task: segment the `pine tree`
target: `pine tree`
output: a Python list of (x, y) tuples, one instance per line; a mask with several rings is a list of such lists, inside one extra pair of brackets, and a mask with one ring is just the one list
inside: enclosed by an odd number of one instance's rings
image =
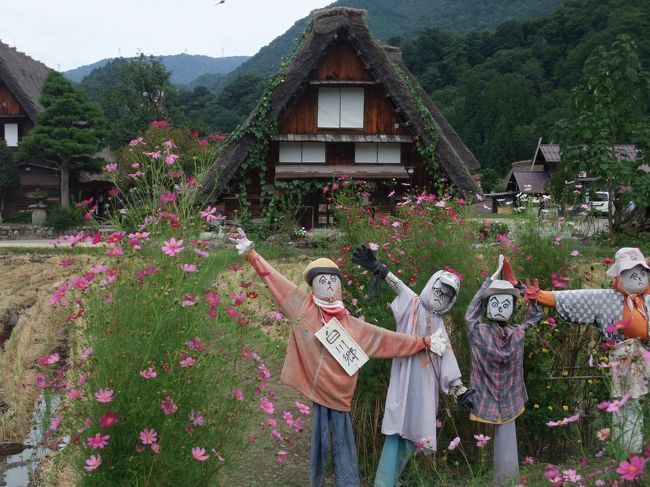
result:
[(64, 208), (69, 207), (69, 182), (71, 169), (84, 168), (101, 147), (103, 134), (104, 118), (99, 108), (90, 102), (82, 92), (74, 87), (63, 75), (57, 72), (51, 72), (44, 81), (40, 99), (44, 109), (37, 117), (37, 124), (26, 137), (24, 137), (17, 153), (17, 159), (22, 160), (37, 158), (55, 166), (60, 172), (61, 190), (60, 206)]

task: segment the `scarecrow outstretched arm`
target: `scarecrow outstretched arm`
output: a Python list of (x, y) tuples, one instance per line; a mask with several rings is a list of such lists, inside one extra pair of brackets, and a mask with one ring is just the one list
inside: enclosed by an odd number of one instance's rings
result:
[(294, 283), (289, 280), (273, 267), (261, 256), (255, 250), (250, 250), (245, 255), (247, 261), (251, 264), (268, 288), (274, 300), (280, 307), (285, 316), (290, 319), (296, 319), (308, 295)]

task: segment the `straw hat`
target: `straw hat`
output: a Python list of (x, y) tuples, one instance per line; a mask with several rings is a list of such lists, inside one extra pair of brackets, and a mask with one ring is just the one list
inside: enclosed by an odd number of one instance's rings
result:
[(319, 258), (307, 265), (303, 271), (303, 277), (308, 284), (311, 285), (313, 278), (321, 274), (332, 274), (337, 275), (340, 279), (342, 276), (339, 267), (331, 260), (327, 258)]

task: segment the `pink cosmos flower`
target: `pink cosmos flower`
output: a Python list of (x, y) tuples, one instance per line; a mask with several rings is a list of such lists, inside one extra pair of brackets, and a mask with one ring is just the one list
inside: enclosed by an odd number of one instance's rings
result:
[(261, 363), (258, 367), (259, 371), (258, 377), (261, 380), (267, 379), (271, 377), (272, 375), (271, 373), (265, 365), (266, 364)]
[(52, 354), (48, 356), (38, 358), (38, 364), (41, 366), (45, 366), (52, 365), (56, 363), (60, 360), (60, 356), (57, 352)]
[(579, 251), (577, 250), (572, 250), (570, 253), (571, 256), (573, 257), (577, 257), (581, 255)]
[(192, 367), (195, 363), (196, 361), (197, 360), (191, 357), (187, 357), (184, 359), (180, 360), (180, 366), (183, 368), (187, 368)]
[(304, 415), (310, 414), (310, 407), (300, 402), (296, 401), (294, 403), (298, 409), (301, 414), (306, 414)]
[(188, 416), (191, 422), (196, 426), (203, 426), (205, 423), (205, 419), (201, 411), (199, 411), (191, 410), (190, 414)]
[(160, 195), (160, 200), (162, 204), (170, 203), (174, 203), (176, 201), (177, 197), (176, 198), (176, 193), (172, 192), (168, 192)]
[(274, 436), (278, 441), (283, 442), (284, 440), (282, 434), (275, 429), (274, 428), (271, 432), (272, 436)]
[(629, 462), (627, 461), (622, 461), (619, 466), (616, 470), (618, 474), (619, 473), (621, 480), (627, 480), (632, 481), (634, 480), (643, 473), (645, 469), (644, 460), (642, 457), (636, 456), (632, 456)]
[(569, 417), (563, 418), (562, 420), (558, 421), (550, 421), (545, 424), (550, 427), (554, 427), (568, 424), (576, 421), (580, 419), (581, 414), (582, 413), (578, 412), (577, 413)]
[(293, 416), (291, 412), (290, 411), (286, 411), (282, 413), (283, 419), (287, 420), (286, 421), (288, 426), (293, 426), (294, 422)]
[(109, 403), (113, 400), (114, 396), (114, 391), (110, 389), (100, 389), (99, 391), (95, 393), (95, 397), (98, 402), (105, 403)]
[(139, 437), (141, 441), (144, 445), (149, 445), (155, 443), (157, 440), (157, 432), (153, 429), (146, 428), (140, 432)]
[(206, 222), (209, 223), (216, 221), (217, 221), (218, 218), (215, 214), (217, 210), (217, 209), (211, 206), (209, 206), (204, 210), (200, 211), (200, 216), (205, 219)]
[(192, 273), (196, 271), (197, 270), (197, 266), (192, 264), (181, 264), (180, 267), (183, 272)]
[(166, 241), (162, 247), (162, 251), (167, 255), (173, 257), (179, 254), (184, 250), (183, 243), (182, 239), (178, 241), (173, 237)]
[(111, 245), (107, 247), (106, 251), (106, 255), (111, 256), (113, 257), (118, 256), (123, 254), (123, 252), (119, 245)]
[(166, 398), (161, 401), (160, 406), (162, 410), (165, 415), (169, 415), (174, 413), (177, 411), (178, 407), (173, 401), (171, 397), (167, 396)]
[(602, 442), (606, 441), (609, 437), (611, 432), (611, 428), (601, 428), (596, 434), (597, 439)]
[(72, 400), (78, 399), (79, 398), (83, 396), (83, 395), (82, 391), (72, 388), (74, 389), (69, 390), (68, 393), (68, 397)]
[(285, 459), (287, 455), (287, 451), (281, 450), (277, 452), (277, 459), (280, 464), (284, 464), (285, 463)]
[(169, 122), (168, 121), (160, 120), (155, 120), (157, 121), (152, 121), (150, 124), (151, 127), (158, 127), (163, 128), (169, 126)]
[(193, 448), (192, 449), (192, 454), (195, 459), (199, 461), (206, 461), (209, 457), (210, 456), (206, 454), (206, 450), (203, 448), (195, 447)]
[(64, 418), (63, 416), (56, 416), (51, 422), (49, 426), (48, 431), (53, 432), (60, 426), (60, 424)]
[(524, 462), (524, 464), (528, 465), (532, 465), (531, 466), (535, 464), (535, 459), (531, 456), (526, 456)]
[(112, 172), (116, 170), (118, 166), (117, 163), (109, 163), (104, 166), (105, 171), (108, 172)]
[(228, 315), (229, 316), (233, 318), (237, 318), (240, 316), (238, 312), (232, 308), (226, 308), (224, 309)]
[(476, 442), (476, 447), (481, 448), (487, 444), (491, 438), (491, 437), (481, 434), (477, 435), (474, 435), (474, 437), (477, 441)]
[(245, 400), (244, 399), (244, 396), (242, 390), (238, 388), (233, 391), (233, 396), (236, 400), (241, 401)]
[(89, 472), (96, 470), (101, 464), (102, 463), (102, 459), (100, 455), (94, 456), (96, 455), (91, 455), (85, 462), (85, 464), (84, 469)]
[(181, 306), (186, 307), (194, 306), (195, 305), (199, 302), (199, 298), (197, 295), (193, 294), (186, 294), (182, 297), (181, 302)]
[(153, 443), (151, 446), (152, 451), (157, 454), (158, 453), (160, 452), (160, 444), (156, 443)]
[(281, 313), (277, 311), (272, 311), (268, 313), (268, 317), (271, 319), (278, 321), (284, 321), (286, 320), (285, 316)]
[(209, 257), (209, 253), (208, 252), (198, 248), (194, 248), (193, 251), (195, 254), (201, 257), (205, 258)]
[(193, 350), (201, 351), (205, 351), (207, 349), (206, 348), (202, 343), (199, 338), (195, 337), (187, 341), (186, 344), (187, 348)]
[(272, 418), (268, 418), (266, 421), (266, 425), (272, 427), (276, 427), (278, 423), (276, 419)]
[(89, 376), (89, 373), (87, 372), (83, 372), (77, 382), (77, 386), (80, 387), (86, 382)]
[(457, 436), (452, 440), (448, 446), (448, 450), (451, 451), (453, 451), (460, 443), (461, 439)]
[(99, 420), (99, 423), (102, 428), (107, 428), (111, 427), (119, 422), (119, 420), (118, 416), (114, 413), (109, 411), (106, 415), (101, 416)]
[(273, 414), (274, 412), (274, 406), (272, 402), (266, 397), (262, 397), (262, 398), (260, 402), (260, 408), (266, 412), (268, 414)]
[(157, 372), (152, 368), (150, 367), (145, 370), (140, 371), (139, 374), (142, 377), (146, 379), (150, 379), (158, 377), (157, 376)]
[(99, 449), (103, 448), (108, 445), (108, 441), (111, 435), (101, 435), (101, 433), (96, 433), (95, 436), (89, 437), (87, 439), (87, 445), (93, 449)]
[(376, 251), (379, 249), (379, 245), (377, 243), (371, 242), (368, 245), (368, 246), (371, 250)]
[(165, 158), (165, 162), (166, 164), (171, 166), (172, 165), (179, 159), (179, 156), (175, 154), (168, 153)]

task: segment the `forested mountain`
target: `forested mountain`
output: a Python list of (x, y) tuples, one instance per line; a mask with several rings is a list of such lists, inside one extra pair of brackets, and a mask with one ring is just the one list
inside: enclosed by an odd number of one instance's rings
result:
[(599, 45), (609, 46), (620, 33), (628, 33), (636, 40), (642, 62), (647, 70), (650, 66), (650, 43), (647, 36), (650, 26), (650, 3), (646, 0), (573, 0), (548, 17), (529, 21), (510, 21), (502, 24), (492, 33), (472, 33), (462, 35), (430, 29), (414, 39), (392, 39), (401, 48), (405, 63), (439, 106), (481, 163), (488, 181), (506, 173), (513, 161), (532, 158), (539, 136), (547, 142), (554, 138), (553, 127), (558, 119), (567, 117), (570, 90), (579, 81), (584, 62), (592, 50)]
[[(200, 76), (206, 74), (214, 73), (225, 74), (230, 72), (235, 69), (249, 58), (249, 56), (234, 56), (217, 58), (201, 55), (178, 54), (176, 55), (157, 56), (171, 73), (170, 81), (174, 84), (188, 84)], [(104, 59), (95, 63), (64, 72), (63, 74), (69, 79), (78, 83), (96, 69), (103, 67), (115, 58)]]
[[(417, 35), (427, 28), (438, 28), (449, 31), (460, 32), (491, 30), (504, 21), (511, 19), (523, 20), (548, 15), (566, 0), (404, 0), (397, 2), (389, 0), (338, 0), (327, 7), (345, 7), (367, 9), (367, 21), (373, 35), (384, 42), (395, 36), (410, 37)], [(308, 22), (308, 18), (303, 18), (295, 23), (288, 31), (278, 37), (230, 74), (213, 85), (217, 91), (238, 76), (250, 73), (269, 75), (279, 68), (282, 59), (291, 53)]]

